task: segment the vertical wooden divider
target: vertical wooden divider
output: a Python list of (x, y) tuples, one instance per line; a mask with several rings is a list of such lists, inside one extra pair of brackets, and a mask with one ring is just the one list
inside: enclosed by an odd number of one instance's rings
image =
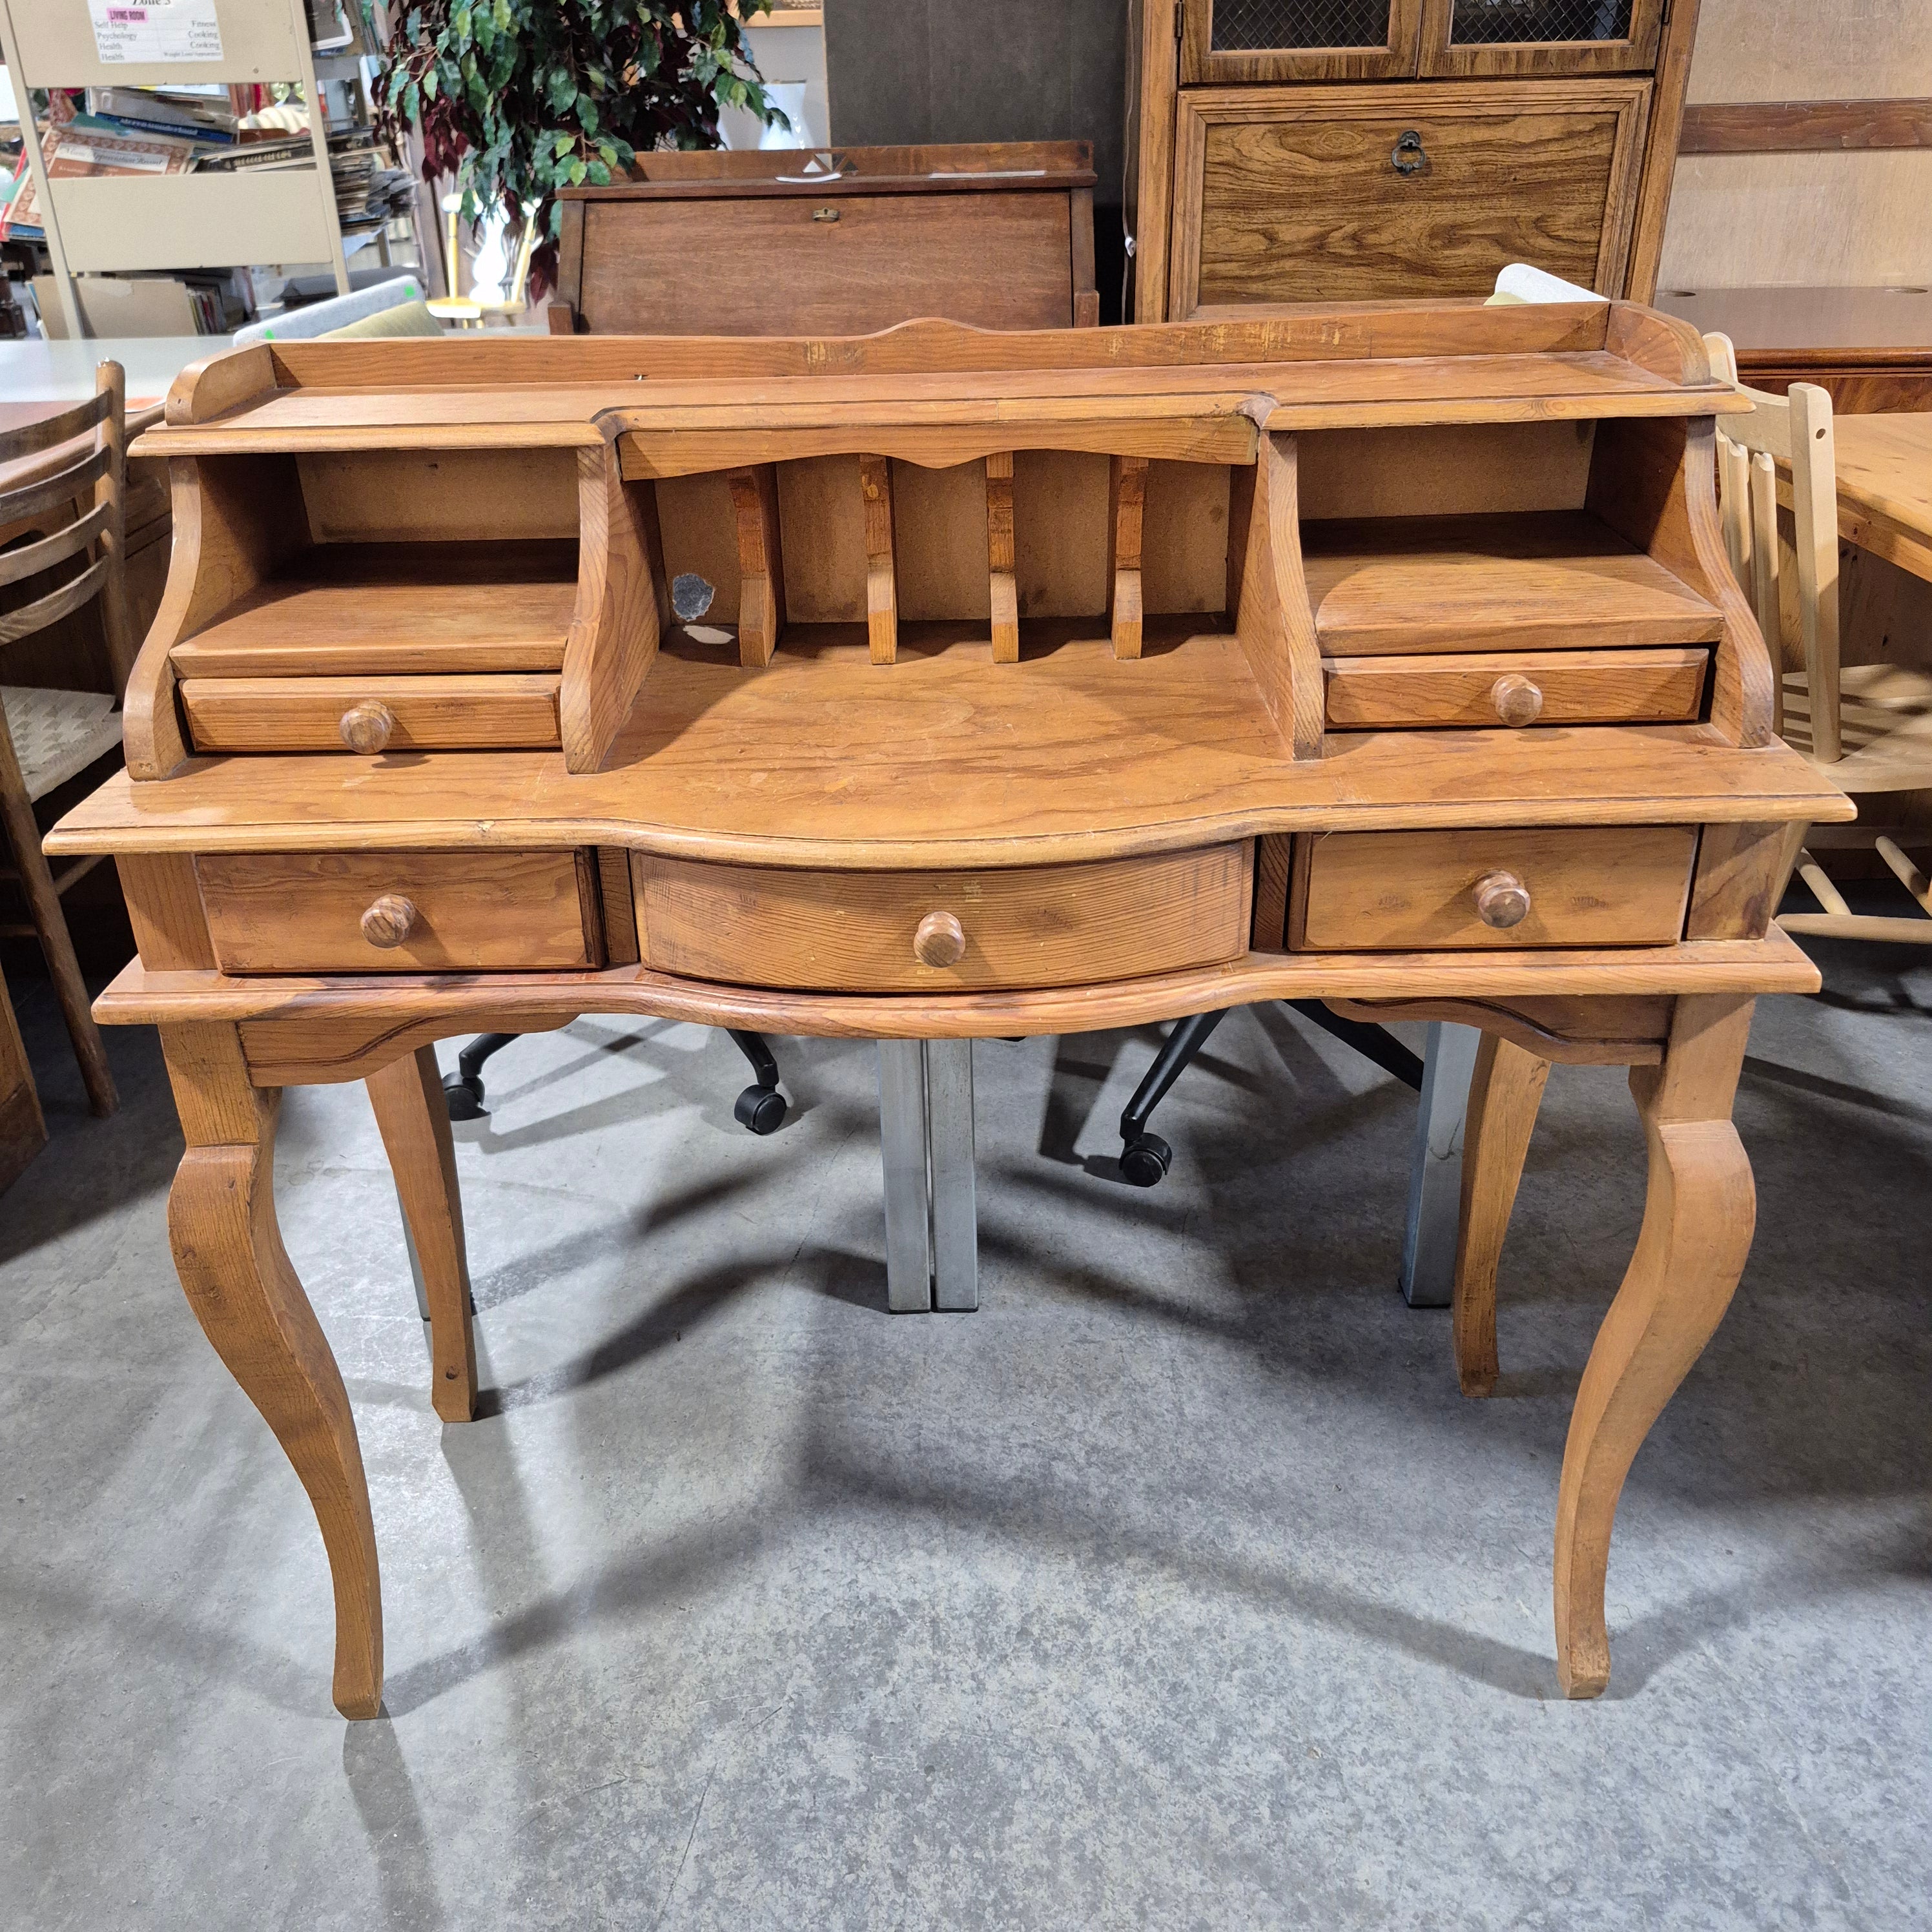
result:
[(860, 458), (867, 559), (867, 604), (871, 661), (876, 664), (892, 664), (896, 658), (897, 613), (892, 500), (890, 460), (886, 457), (862, 454)]
[(1114, 653), (1117, 658), (1138, 659), (1142, 652), (1142, 554), (1147, 458), (1118, 455), (1110, 460), (1109, 512), (1108, 610)]
[(760, 668), (769, 664), (784, 623), (784, 601), (776, 465), (769, 464), (728, 471), (728, 481), (734, 511), (740, 578), (739, 642), (741, 667)]
[(1307, 594), (1299, 543), (1297, 451), (1293, 436), (1264, 434), (1259, 438), (1235, 624), (1238, 634), (1283, 750), (1298, 760), (1322, 756), (1324, 694), (1318, 645)]
[(986, 458), (988, 560), (990, 576), (992, 656), (994, 663), (1017, 662), (1019, 656), (1013, 494), (1014, 457), (1010, 452), (992, 454)]

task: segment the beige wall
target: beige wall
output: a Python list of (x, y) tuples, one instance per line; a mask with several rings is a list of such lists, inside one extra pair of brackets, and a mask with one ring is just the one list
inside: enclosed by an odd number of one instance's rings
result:
[[(1858, 286), (1932, 284), (1932, 150), (1684, 157), (1677, 164), (1659, 287), (1693, 289), (1762, 285)], [(1703, 0), (1688, 96), (1692, 103), (1932, 96), (1932, 0)]]

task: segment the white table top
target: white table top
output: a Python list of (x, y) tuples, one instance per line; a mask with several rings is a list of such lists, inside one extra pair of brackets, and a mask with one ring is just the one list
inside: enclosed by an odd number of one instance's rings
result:
[(230, 347), (233, 338), (224, 334), (70, 340), (0, 340), (0, 402), (11, 404), (81, 400), (94, 394), (95, 366), (104, 359), (118, 362), (125, 372), (127, 403), (134, 407), (160, 402), (180, 369)]

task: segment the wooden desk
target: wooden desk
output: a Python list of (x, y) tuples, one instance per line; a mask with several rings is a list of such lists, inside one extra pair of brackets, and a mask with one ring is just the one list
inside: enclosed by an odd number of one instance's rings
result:
[(1692, 323), (1701, 332), (1721, 332), (1732, 339), (1741, 380), (1748, 386), (1783, 395), (1794, 380), (1815, 383), (1831, 394), (1835, 418), (1932, 409), (1932, 291), (1922, 288), (1837, 288), (1766, 287), (1661, 291), (1657, 306)]
[(988, 328), (1030, 329), (1096, 325), (1090, 143), (1056, 142), (639, 154), (632, 178), (609, 188), (563, 190), (557, 297), (548, 311), (556, 332), (642, 332), (771, 334), (877, 330), (916, 317), (940, 316)]
[[(50, 847), (118, 856), (140, 952), (98, 1004), (104, 1021), (159, 1025), (189, 1145), (169, 1204), (175, 1258), (197, 1317), (274, 1430), (316, 1505), (337, 1592), (336, 1703), (356, 1717), (380, 1708), (382, 1627), (374, 1533), (348, 1398), (275, 1229), (271, 1179), (278, 1088), (368, 1078), (423, 1267), (440, 1414), (469, 1418), (476, 1378), (454, 1165), (431, 1045), (445, 1035), (556, 1027), (590, 1011), (788, 1032), (934, 1042), (1124, 1026), (1273, 998), (1318, 997), (1356, 1016), (1458, 1019), (1490, 1036), (1472, 1110), (1454, 1334), (1465, 1387), (1494, 1379), (1493, 1267), (1526, 1140), (1505, 1114), (1522, 1061), (1629, 1064), (1651, 1154), (1643, 1233), (1582, 1378), (1557, 1500), (1555, 1589), (1558, 1676), (1580, 1696), (1607, 1682), (1603, 1583), (1616, 1496), (1640, 1442), (1724, 1310), (1749, 1247), (1753, 1190), (1729, 1112), (1756, 994), (1817, 987), (1810, 962), (1768, 925), (1804, 824), (1847, 817), (1850, 805), (1772, 734), (1770, 660), (1726, 563), (1713, 495), (1714, 415), (1736, 406), (1690, 330), (1640, 308), (1412, 304), (1202, 326), (994, 335), (933, 323), (846, 341), (610, 338), (264, 344), (186, 374), (141, 450), (175, 464), (184, 538), (128, 702), (128, 770), (62, 823)], [(674, 623), (668, 582), (693, 571), (716, 588), (708, 629)]]

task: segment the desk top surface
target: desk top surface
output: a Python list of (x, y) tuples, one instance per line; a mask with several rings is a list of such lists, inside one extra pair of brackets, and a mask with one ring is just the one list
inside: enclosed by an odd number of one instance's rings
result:
[(1865, 543), (1874, 527), (1888, 542), (1883, 553), (1916, 575), (1932, 579), (1932, 412), (1838, 417), (1834, 430), (1841, 528), (1852, 541)]

